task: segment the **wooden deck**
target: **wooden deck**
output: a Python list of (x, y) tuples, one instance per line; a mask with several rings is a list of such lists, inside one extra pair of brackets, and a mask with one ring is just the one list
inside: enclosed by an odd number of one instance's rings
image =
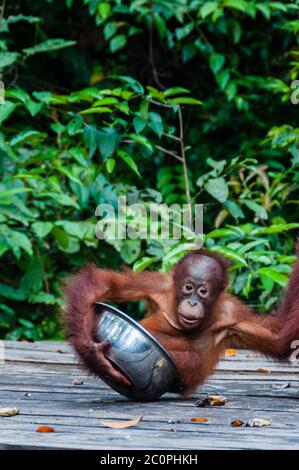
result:
[[(299, 449), (299, 368), (273, 363), (251, 352), (239, 351), (236, 356), (227, 358), (222, 361), (216, 373), (209, 382), (187, 401), (173, 395), (165, 396), (158, 401), (149, 403), (130, 402), (113, 391), (101, 382), (82, 373), (75, 364), (73, 355), (65, 343), (45, 342), (34, 344), (5, 342), (5, 363), (0, 366), (0, 407), (17, 407), (20, 411), (19, 415), (11, 417), (0, 417), (0, 449), (18, 448), (33, 449), (49, 448), (76, 449), (272, 449)], [(194, 405), (195, 400), (212, 394), (219, 394), (227, 397), (228, 403), (223, 407), (199, 408)], [(101, 425), (102, 420), (116, 421), (133, 419), (143, 415), (143, 419), (137, 426), (127, 429), (112, 429)], [(234, 420), (247, 421), (252, 418), (272, 419), (272, 425), (267, 427), (232, 427), (230, 423)], [(55, 429), (53, 433), (37, 433), (36, 429), (44, 424)], [(208, 423), (203, 424), (190, 422), (193, 417), (208, 417)], [(82, 379), (84, 383), (76, 386), (73, 379)], [(259, 369), (268, 369), (269, 373), (256, 372)], [(290, 387), (284, 388), (288, 382)], [(283, 386), (278, 388), (272, 384)]]

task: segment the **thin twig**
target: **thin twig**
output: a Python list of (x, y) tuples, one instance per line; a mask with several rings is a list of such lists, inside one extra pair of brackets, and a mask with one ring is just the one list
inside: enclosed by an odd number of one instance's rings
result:
[(4, 17), (5, 6), (6, 4), (6, 0), (3, 0), (2, 3), (2, 5), (0, 7), (0, 24)]
[(165, 86), (161, 83), (159, 79), (159, 75), (157, 70), (154, 58), (153, 43), (153, 32), (152, 23), (149, 28), (149, 58), (152, 69), (152, 70), (154, 81), (158, 87), (162, 89), (163, 91), (165, 88)]
[(166, 133), (162, 135), (164, 135), (164, 136), (170, 139), (174, 140), (178, 142), (180, 142), (180, 138), (176, 136), (169, 134)]
[(183, 162), (183, 159), (178, 155), (174, 152), (164, 148), (165, 147), (158, 146), (160, 145), (155, 145), (155, 148), (165, 153), (166, 154), (171, 156), (175, 158), (181, 162)]
[(42, 272), (43, 282), (44, 280), (45, 289), (47, 293), (50, 293), (49, 283), (48, 282), (46, 273), (44, 269), (43, 263), (42, 261), (40, 252), (38, 247), (36, 244), (36, 251), (40, 266)]
[(181, 151), (181, 156), (183, 168), (185, 185), (186, 198), (187, 204), (191, 205), (190, 189), (189, 185), (188, 174), (188, 170), (187, 166), (185, 149), (184, 142), (184, 134), (183, 119), (180, 105), (178, 108), (179, 126), (180, 141)]
[(152, 104), (158, 105), (158, 106), (170, 109), (173, 108), (173, 105), (170, 105), (163, 103), (160, 102), (152, 99), (147, 100)]
[(196, 199), (203, 191), (202, 187), (195, 195), (192, 199), (191, 201), (192, 203), (195, 202)]

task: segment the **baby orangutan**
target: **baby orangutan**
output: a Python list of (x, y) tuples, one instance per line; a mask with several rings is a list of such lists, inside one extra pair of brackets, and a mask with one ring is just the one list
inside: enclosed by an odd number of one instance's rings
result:
[[(156, 337), (170, 353), (180, 373), (184, 388), (183, 394), (187, 395), (206, 379), (213, 371), (225, 348), (233, 345), (257, 350), (273, 357), (284, 358), (288, 356), (290, 342), (298, 331), (299, 309), (290, 316), (293, 299), (288, 291), (278, 315), (256, 316), (250, 309), (235, 298), (225, 292), (228, 282), (226, 261), (221, 257), (204, 249), (187, 254), (168, 274), (148, 271), (137, 273), (131, 271), (115, 272), (96, 268), (94, 265), (87, 265), (69, 280), (65, 287), (66, 300), (65, 311), (66, 330), (68, 338), (87, 369), (101, 378), (109, 377), (130, 387), (128, 379), (115, 369), (105, 357), (109, 344), (95, 342), (95, 317), (94, 304), (98, 301), (106, 301), (115, 303), (143, 299), (147, 300), (149, 307), (146, 317), (140, 323)], [(282, 327), (284, 318), (285, 324), (291, 321), (296, 323), (297, 330), (291, 331), (287, 328), (283, 339), (279, 333), (286, 330)], [(297, 280), (299, 274), (295, 265)]]

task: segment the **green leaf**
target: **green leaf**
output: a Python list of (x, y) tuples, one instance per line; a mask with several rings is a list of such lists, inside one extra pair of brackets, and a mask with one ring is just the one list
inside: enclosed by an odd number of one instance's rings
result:
[(43, 238), (48, 235), (51, 231), (54, 225), (52, 222), (47, 222), (37, 221), (32, 224), (32, 228), (35, 233), (39, 238)]
[(148, 119), (148, 117), (149, 103), (150, 105), (149, 101), (143, 99), (140, 105), (140, 116), (142, 120), (147, 121)]
[(164, 126), (163, 121), (161, 115), (158, 113), (154, 112), (150, 112), (149, 114), (150, 120), (149, 127), (157, 134), (160, 139), (163, 134), (164, 128)]
[(119, 80), (129, 85), (130, 88), (135, 92), (139, 94), (143, 94), (144, 93), (144, 89), (142, 85), (136, 80), (131, 77), (127, 76), (120, 76), (116, 75), (118, 76), (114, 76), (110, 77), (113, 78), (117, 80)]
[(147, 124), (147, 121), (142, 120), (139, 116), (135, 116), (133, 120), (133, 125), (135, 130), (138, 134), (143, 131)]
[(234, 44), (238, 44), (240, 41), (242, 33), (242, 30), (239, 22), (235, 20), (232, 19), (229, 25), (230, 29), (230, 30)]
[(118, 140), (118, 136), (116, 130), (112, 128), (108, 128), (104, 131), (98, 131), (98, 135), (97, 139), (98, 145), (99, 150), (104, 159), (110, 158), (113, 154), (115, 151)]
[(153, 148), (151, 143), (145, 136), (131, 133), (132, 134), (128, 134), (128, 138), (129, 138), (142, 145), (148, 149), (151, 153), (153, 150)]
[(35, 143), (35, 144), (39, 142), (41, 140), (47, 137), (47, 134), (33, 130), (29, 130), (27, 131), (23, 131), (18, 134), (14, 135), (16, 136), (11, 140), (10, 144), (13, 146), (20, 145), (18, 144), (23, 144), (26, 142), (30, 142), (31, 144)]
[(115, 161), (113, 158), (108, 158), (105, 162), (106, 167), (109, 174), (112, 174), (115, 167), (116, 162)]
[(141, 176), (137, 166), (135, 162), (132, 157), (131, 157), (124, 151), (120, 150), (117, 153), (117, 154), (141, 179)]
[(203, 19), (204, 19), (211, 14), (215, 12), (218, 8), (218, 3), (214, 1), (207, 1), (209, 2), (204, 2), (204, 3), (200, 10), (200, 14)]
[(106, 23), (103, 29), (105, 39), (108, 40), (116, 33), (118, 27), (118, 23), (114, 22), (109, 22), (107, 23)]
[(193, 22), (190, 22), (179, 28), (176, 28), (175, 33), (176, 36), (179, 41), (183, 39), (189, 35), (193, 30), (194, 29), (194, 25)]
[(216, 252), (225, 257), (233, 261), (238, 264), (242, 265), (243, 266), (248, 266), (248, 265), (245, 258), (240, 255), (234, 250), (230, 248), (222, 246), (216, 245), (209, 248), (212, 251)]
[(133, 271), (136, 272), (140, 272), (146, 269), (157, 261), (158, 261), (159, 258), (157, 257), (148, 257), (146, 256), (136, 261), (133, 266)]
[(169, 88), (164, 91), (164, 95), (166, 98), (170, 96), (186, 93), (187, 94), (191, 93), (190, 92), (188, 89), (181, 87), (173, 87)]
[(30, 296), (30, 302), (33, 303), (40, 303), (48, 305), (54, 305), (59, 304), (59, 300), (52, 294), (44, 292), (39, 292), (35, 294)]
[(24, 49), (23, 52), (28, 56), (34, 55), (38, 53), (47, 52), (49, 52), (73, 46), (77, 43), (75, 42), (77, 41), (67, 40), (57, 38), (55, 39), (50, 39), (43, 42), (39, 43), (32, 47)]
[(212, 70), (215, 75), (221, 70), (225, 62), (225, 57), (223, 54), (219, 53), (213, 53), (212, 55), (211, 53), (209, 60), (210, 66)]
[(2, 124), (5, 120), (9, 118), (9, 116), (13, 113), (17, 106), (17, 104), (7, 100), (2, 104), (0, 104), (0, 124)]
[(205, 239), (213, 238), (225, 238), (229, 237), (229, 238), (233, 237), (234, 238), (238, 238), (240, 237), (240, 233), (237, 231), (233, 229), (229, 228), (222, 228), (220, 229), (216, 229), (212, 231), (205, 235)]
[(24, 21), (30, 24), (34, 24), (39, 23), (41, 22), (41, 18), (36, 16), (19, 14), (17, 15), (10, 15), (7, 19), (7, 20), (9, 24), (13, 24), (22, 21)]
[(86, 153), (82, 148), (78, 147), (73, 147), (69, 149), (68, 148), (68, 153), (75, 159), (77, 163), (83, 167), (88, 167), (88, 157)]
[(267, 20), (270, 20), (271, 16), (271, 10), (270, 6), (265, 3), (259, 3), (255, 5), (258, 11), (259, 10)]
[(32, 246), (31, 242), (28, 237), (24, 233), (18, 232), (17, 239), (18, 244), (30, 257), (33, 253)]
[(120, 253), (122, 259), (128, 264), (132, 264), (138, 257), (140, 253), (141, 249), (141, 241), (137, 239), (138, 240), (132, 240), (128, 239), (127, 241), (126, 239), (122, 245)]
[(102, 106), (104, 107), (93, 107), (80, 111), (80, 115), (93, 114), (111, 113), (112, 113), (112, 110), (110, 108), (106, 107)]
[(252, 281), (252, 273), (248, 273), (245, 284), (243, 290), (243, 292), (246, 298), (248, 298), (250, 292)]
[(228, 199), (229, 191), (228, 186), (224, 178), (220, 177), (216, 178), (213, 178), (208, 180), (208, 181), (204, 186), (205, 190), (214, 198), (220, 202), (223, 203)]
[(281, 233), (294, 229), (298, 229), (299, 227), (299, 223), (290, 223), (288, 224), (274, 224), (268, 227), (259, 227), (255, 229), (252, 231), (252, 235), (257, 236), (255, 235), (274, 234)]
[(57, 202), (63, 206), (69, 207), (73, 207), (77, 209), (79, 209), (79, 207), (76, 201), (71, 197), (66, 194), (51, 192), (47, 192), (45, 193), (39, 193), (40, 198), (41, 197), (47, 197), (53, 199)]
[(114, 105), (118, 105), (119, 104), (119, 100), (115, 97), (105, 97), (107, 98), (103, 98), (96, 100), (93, 104), (93, 106), (97, 107), (98, 106)]
[(1, 51), (0, 56), (0, 69), (2, 69), (11, 65), (16, 62), (20, 54), (19, 54), (16, 52), (9, 52)]
[(78, 222), (68, 221), (66, 220), (56, 221), (56, 226), (61, 227), (63, 227), (64, 231), (71, 236), (79, 239), (79, 240), (83, 238), (84, 234), (84, 232), (82, 229), (82, 223)]
[(250, 200), (243, 200), (243, 203), (251, 210), (260, 218), (264, 220), (267, 220), (268, 218), (268, 214), (266, 210), (260, 205), (254, 201)]
[(110, 3), (101, 1), (101, 2), (98, 7), (98, 11), (100, 15), (104, 20), (108, 18), (111, 14), (111, 7)]
[(91, 126), (86, 126), (83, 132), (83, 136), (85, 143), (89, 150), (89, 157), (92, 158), (96, 151), (98, 147), (98, 131), (95, 127)]
[(34, 324), (30, 321), (26, 319), (20, 318), (18, 320), (20, 324), (27, 328), (34, 328)]
[(223, 6), (235, 9), (239, 11), (244, 12), (246, 11), (246, 1), (244, 0), (226, 0), (223, 4)]
[(245, 218), (245, 215), (241, 207), (233, 201), (227, 200), (224, 204), (225, 207), (233, 217), (237, 219), (240, 218)]
[(275, 282), (281, 286), (284, 287), (287, 285), (288, 281), (288, 276), (284, 275), (285, 274), (280, 273), (274, 269), (272, 269), (267, 267), (263, 267), (258, 270), (258, 274), (262, 276), (264, 276)]
[(26, 296), (26, 294), (24, 291), (20, 289), (16, 289), (6, 284), (0, 282), (0, 296), (13, 300), (17, 301), (21, 301), (25, 300)]
[(113, 53), (123, 48), (126, 44), (127, 40), (126, 41), (126, 36), (122, 34), (119, 34), (112, 38), (110, 42), (110, 51)]
[(218, 84), (221, 90), (223, 91), (226, 87), (228, 83), (230, 78), (230, 74), (228, 70), (223, 70), (218, 74), (216, 76), (216, 81)]
[(169, 100), (168, 101), (169, 104), (184, 104), (197, 105), (201, 105), (203, 104), (202, 101), (193, 98), (185, 97), (180, 97), (176, 98)]

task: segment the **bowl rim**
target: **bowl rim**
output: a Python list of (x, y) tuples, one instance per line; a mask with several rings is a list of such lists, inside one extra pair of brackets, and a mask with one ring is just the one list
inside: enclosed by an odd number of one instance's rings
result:
[[(96, 306), (102, 306), (111, 311), (118, 316), (126, 321), (140, 331), (149, 339), (155, 344), (161, 352), (167, 358), (174, 368), (178, 376), (179, 381), (181, 382), (180, 375), (176, 366), (173, 360), (166, 349), (159, 343), (157, 339), (153, 336), (141, 325), (135, 320), (118, 308), (106, 303), (102, 302), (96, 302)], [(96, 309), (97, 314), (103, 313)]]

